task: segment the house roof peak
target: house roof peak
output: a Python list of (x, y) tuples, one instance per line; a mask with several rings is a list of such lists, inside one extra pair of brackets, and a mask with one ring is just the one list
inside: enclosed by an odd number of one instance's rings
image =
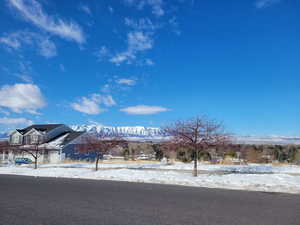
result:
[(65, 124), (35, 124), (33, 125), (32, 125), (23, 129), (17, 129), (18, 132), (22, 134), (24, 134), (30, 130), (33, 129), (43, 132), (47, 132), (46, 133), (60, 126), (62, 126)]

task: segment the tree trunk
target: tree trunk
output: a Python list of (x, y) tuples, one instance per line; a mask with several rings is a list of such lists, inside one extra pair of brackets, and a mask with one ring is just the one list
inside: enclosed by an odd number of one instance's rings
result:
[(34, 165), (35, 163), (34, 169), (37, 169), (37, 158), (35, 158), (35, 160)]
[(135, 150), (132, 150), (131, 153), (131, 160), (134, 161), (135, 161)]
[(97, 155), (96, 163), (96, 167), (95, 170), (98, 171), (98, 165), (100, 157), (101, 156)]
[(193, 176), (196, 177), (197, 177), (198, 173), (197, 168), (198, 154), (198, 150), (195, 150), (194, 159), (194, 165)]
[(36, 146), (36, 150), (34, 155), (35, 163), (35, 168), (33, 169), (37, 169), (38, 159), (38, 146)]

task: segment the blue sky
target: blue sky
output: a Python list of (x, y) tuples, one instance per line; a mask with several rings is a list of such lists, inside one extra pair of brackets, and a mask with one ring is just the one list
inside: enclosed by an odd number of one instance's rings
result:
[(6, 0), (0, 2), (0, 129), (5, 130), (25, 126), (32, 123), (58, 123), (75, 124), (98, 123), (115, 126), (159, 126), (178, 119), (182, 119), (204, 114), (223, 122), (230, 132), (240, 135), (300, 135), (300, 110), (299, 103), (300, 91), (298, 85), (300, 81), (300, 47), (299, 43), (300, 31), (299, 0), (247, 0), (243, 1), (185, 0), (142, 0), (80, 1), (36, 0)]

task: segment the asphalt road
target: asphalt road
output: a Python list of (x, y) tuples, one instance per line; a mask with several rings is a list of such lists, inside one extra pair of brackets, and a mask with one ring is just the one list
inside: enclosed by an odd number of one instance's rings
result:
[(0, 175), (0, 225), (7, 225), (84, 225), (159, 225), (163, 224), (178, 225), (277, 225), (300, 225), (300, 195), (295, 195), (268, 193), (223, 190), (217, 189), (195, 188), (179, 186), (120, 182), (53, 178), (39, 178), (20, 176)]

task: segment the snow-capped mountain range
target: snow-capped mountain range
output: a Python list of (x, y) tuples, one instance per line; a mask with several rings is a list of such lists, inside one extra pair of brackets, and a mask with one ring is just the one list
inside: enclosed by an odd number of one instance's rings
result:
[[(84, 131), (96, 134), (103, 130), (107, 132), (116, 133), (122, 136), (128, 140), (135, 141), (152, 141), (156, 142), (168, 139), (169, 137), (162, 129), (154, 127), (132, 126), (115, 126), (117, 127), (110, 126), (106, 126), (98, 124), (90, 124), (88, 125), (72, 125), (70, 126), (73, 130), (78, 131)], [(300, 136), (233, 136), (233, 143), (246, 144), (276, 144), (280, 145), (295, 144), (300, 145)], [(4, 139), (9, 136), (9, 132), (0, 132), (0, 139)]]
[[(129, 140), (144, 141), (160, 141), (165, 140), (170, 137), (161, 129), (153, 127), (147, 127), (137, 126), (131, 127), (127, 126), (121, 127), (114, 127), (99, 125), (75, 125), (70, 127), (77, 131), (85, 131), (97, 134), (99, 132), (102, 130), (109, 132), (115, 132), (119, 134), (125, 138)], [(233, 143), (244, 144), (277, 144), (281, 145), (294, 144), (300, 145), (300, 136), (233, 136)]]
[(284, 145), (293, 144), (300, 145), (300, 136), (235, 136), (233, 141), (236, 143), (241, 144), (271, 144), (276, 145), (276, 144), (280, 145)]
[(104, 131), (110, 133), (117, 133), (123, 137), (129, 140), (144, 141), (159, 141), (164, 139), (168, 137), (167, 136), (163, 130), (159, 128), (151, 127), (135, 126), (129, 127), (131, 126), (115, 126), (117, 127), (110, 126), (106, 126), (95, 124), (97, 125), (74, 125), (70, 126), (73, 130), (78, 131), (84, 131), (96, 134), (102, 131)]

